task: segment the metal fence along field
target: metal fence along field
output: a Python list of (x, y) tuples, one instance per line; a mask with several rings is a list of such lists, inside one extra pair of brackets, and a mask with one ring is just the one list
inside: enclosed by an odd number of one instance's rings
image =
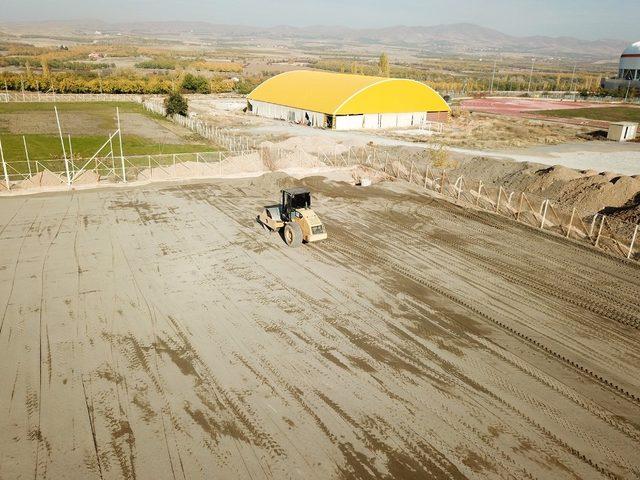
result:
[[(382, 174), (387, 178), (407, 181), (463, 206), (491, 212), (531, 226), (545, 232), (552, 232), (570, 239), (582, 241), (627, 259), (640, 259), (638, 248), (638, 225), (614, 219), (599, 213), (582, 219), (577, 213), (577, 205), (568, 211), (546, 198), (493, 185), (485, 185), (482, 181), (462, 176), (450, 177), (446, 170), (426, 161), (418, 163), (405, 161), (373, 146), (351, 147), (345, 150), (323, 150), (308, 152), (300, 147), (290, 150), (274, 147), (258, 147), (255, 142), (231, 129), (216, 128), (199, 119), (174, 114), (173, 121), (226, 147), (228, 151), (146, 155), (125, 155), (112, 144), (120, 138), (120, 129), (111, 135), (97, 153), (89, 159), (69, 158), (33, 161), (5, 159), (0, 145), (4, 181), (0, 185), (5, 194), (31, 193), (35, 191), (67, 189), (124, 183), (157, 181), (193, 178), (212, 178), (254, 176), (275, 171), (301, 170), (311, 173), (329, 169), (363, 167)], [(161, 99), (139, 99), (147, 110), (164, 115), (165, 111)]]

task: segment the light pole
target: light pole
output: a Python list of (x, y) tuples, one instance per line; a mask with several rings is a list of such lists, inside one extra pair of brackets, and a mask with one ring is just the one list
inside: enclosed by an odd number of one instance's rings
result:
[(572, 78), (570, 86), (570, 92), (573, 93), (573, 99), (575, 103), (575, 94), (573, 86), (574, 86), (574, 82), (576, 69), (577, 63), (574, 63), (573, 73), (572, 74)]
[(531, 66), (529, 82), (528, 87), (527, 93), (530, 93), (531, 90), (532, 78), (534, 68), (535, 58), (532, 58), (532, 62)]
[(490, 89), (490, 93), (493, 93), (493, 89), (495, 76), (497, 63), (497, 57), (494, 62), (494, 64), (492, 76)]

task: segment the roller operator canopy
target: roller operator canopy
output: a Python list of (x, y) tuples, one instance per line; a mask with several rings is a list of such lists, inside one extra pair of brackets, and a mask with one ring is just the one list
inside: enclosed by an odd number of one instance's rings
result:
[(450, 112), (449, 106), (439, 94), (425, 84), (413, 80), (301, 70), (283, 73), (265, 81), (247, 97), (252, 100), (333, 115), (429, 112)]

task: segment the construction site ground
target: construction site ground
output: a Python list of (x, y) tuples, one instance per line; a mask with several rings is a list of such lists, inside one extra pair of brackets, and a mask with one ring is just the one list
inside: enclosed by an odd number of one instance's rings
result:
[(640, 474), (640, 270), (637, 265), (487, 213), (464, 209), (398, 182), (363, 188), (315, 177), (297, 183), (312, 188), (316, 210), (327, 226), (329, 240), (292, 249), (254, 221), (262, 206), (276, 202), (279, 189), (297, 182), (281, 173), (256, 178), (47, 194), (3, 199), (0, 217), (0, 478), (97, 478), (178, 479), (201, 478), (421, 479), (460, 478), (637, 478)]

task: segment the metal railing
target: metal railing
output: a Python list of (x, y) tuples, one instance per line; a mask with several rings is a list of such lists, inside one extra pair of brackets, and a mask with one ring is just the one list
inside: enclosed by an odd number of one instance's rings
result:
[(129, 102), (142, 103), (144, 99), (149, 97), (147, 95), (135, 94), (113, 94), (105, 93), (101, 94), (97, 93), (71, 94), (50, 92), (14, 92), (6, 91), (0, 93), (0, 103), (19, 102), (79, 102)]

